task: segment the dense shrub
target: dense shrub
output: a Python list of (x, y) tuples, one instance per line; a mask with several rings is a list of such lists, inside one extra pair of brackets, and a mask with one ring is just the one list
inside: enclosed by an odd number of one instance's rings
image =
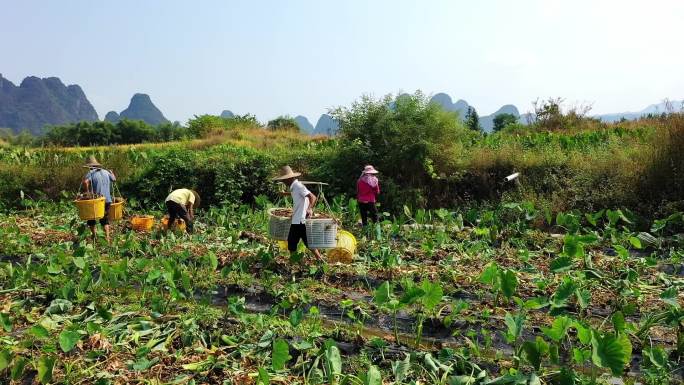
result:
[(277, 118), (272, 120), (267, 123), (267, 129), (274, 131), (282, 130), (289, 131), (298, 131), (300, 130), (299, 126), (296, 121), (292, 117), (288, 116), (281, 116)]
[(169, 192), (178, 188), (191, 188), (197, 190), (206, 204), (248, 203), (253, 202), (256, 196), (263, 195), (274, 197), (275, 185), (270, 180), (274, 173), (275, 164), (274, 159), (264, 153), (244, 148), (236, 148), (228, 146), (217, 146), (208, 151), (173, 150), (160, 153), (148, 159), (149, 166), (134, 177), (122, 184), (122, 188), (128, 196), (141, 197), (144, 203), (162, 202)]
[(209, 136), (223, 133), (227, 131), (233, 131), (242, 128), (251, 128), (260, 126), (260, 124), (254, 115), (249, 114), (232, 116), (233, 117), (223, 117), (205, 114), (199, 116), (195, 115), (194, 118), (189, 120), (187, 125), (187, 129), (190, 135), (195, 138), (204, 138)]
[(588, 114), (591, 109), (591, 105), (582, 104), (564, 107), (564, 99), (560, 98), (549, 98), (548, 100), (534, 101), (534, 114), (529, 117), (531, 125), (538, 130), (543, 130), (552, 131), (559, 130), (588, 129), (605, 128), (607, 125), (596, 118), (589, 117)]

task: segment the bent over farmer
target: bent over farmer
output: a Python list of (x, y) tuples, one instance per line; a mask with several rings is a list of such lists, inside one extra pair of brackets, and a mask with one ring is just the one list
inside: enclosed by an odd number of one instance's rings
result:
[(186, 231), (191, 234), (194, 230), (193, 226), (194, 214), (196, 208), (199, 207), (200, 201), (199, 194), (193, 190), (183, 188), (172, 191), (166, 198), (165, 202), (169, 216), (168, 223), (169, 230), (176, 226), (176, 218), (182, 219), (186, 224)]
[[(295, 253), (300, 239), (308, 247), (306, 228), (306, 218), (313, 215), (313, 208), (317, 200), (316, 196), (308, 190), (304, 184), (297, 180), (301, 173), (293, 171), (290, 166), (284, 166), (280, 171), (280, 175), (272, 179), (278, 181), (289, 187), (289, 193), (292, 197), (293, 203), (293, 210), (288, 238), (288, 249), (291, 254)], [(322, 260), (322, 256), (316, 248), (311, 251), (318, 260)]]
[[(107, 242), (110, 242), (110, 228), (108, 216), (110, 206), (112, 202), (111, 187), (111, 183), (117, 180), (112, 170), (108, 170), (104, 169), (94, 156), (90, 156), (83, 167), (88, 168), (89, 172), (85, 176), (83, 182), (87, 191), (99, 196), (105, 197), (105, 208), (104, 215), (99, 221), (104, 229)], [(96, 220), (88, 220), (87, 223), (90, 229), (93, 241), (96, 239)]]

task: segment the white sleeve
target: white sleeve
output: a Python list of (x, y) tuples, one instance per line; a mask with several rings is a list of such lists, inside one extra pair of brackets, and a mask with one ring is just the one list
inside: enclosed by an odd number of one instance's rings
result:
[(302, 183), (295, 185), (295, 188), (294, 193), (303, 198), (307, 196), (311, 193), (310, 192)]

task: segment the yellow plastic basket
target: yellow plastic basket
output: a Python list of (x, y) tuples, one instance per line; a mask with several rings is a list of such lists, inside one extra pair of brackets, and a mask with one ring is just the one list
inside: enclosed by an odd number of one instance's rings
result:
[(123, 209), (125, 204), (125, 200), (121, 197), (116, 197), (110, 205), (108, 213), (108, 220), (115, 221), (123, 219)]
[(79, 218), (83, 220), (93, 220), (100, 219), (104, 217), (105, 207), (105, 198), (103, 197), (93, 199), (85, 200), (75, 200), (74, 202), (78, 210)]
[[(176, 221), (175, 230), (184, 231), (186, 230), (186, 224), (184, 220), (180, 219), (176, 219)], [(169, 222), (169, 219), (166, 215), (163, 219), (162, 217), (161, 223), (162, 229), (166, 230), (170, 227), (168, 226)]]
[(344, 230), (339, 230), (337, 236), (337, 243), (336, 248), (332, 249), (327, 253), (328, 261), (331, 262), (339, 262), (348, 264), (352, 262), (353, 256), (356, 251), (357, 241), (353, 234), (349, 232)]
[(154, 224), (154, 216), (135, 216), (131, 218), (131, 224), (134, 230), (139, 231), (147, 231), (151, 230)]

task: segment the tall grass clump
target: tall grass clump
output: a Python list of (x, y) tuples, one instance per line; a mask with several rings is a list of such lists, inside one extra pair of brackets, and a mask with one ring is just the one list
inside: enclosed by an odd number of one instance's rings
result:
[(645, 167), (639, 186), (638, 192), (646, 207), (659, 214), (666, 214), (674, 210), (684, 210), (684, 113), (672, 113), (667, 116), (666, 124), (657, 132), (650, 151), (644, 159)]

